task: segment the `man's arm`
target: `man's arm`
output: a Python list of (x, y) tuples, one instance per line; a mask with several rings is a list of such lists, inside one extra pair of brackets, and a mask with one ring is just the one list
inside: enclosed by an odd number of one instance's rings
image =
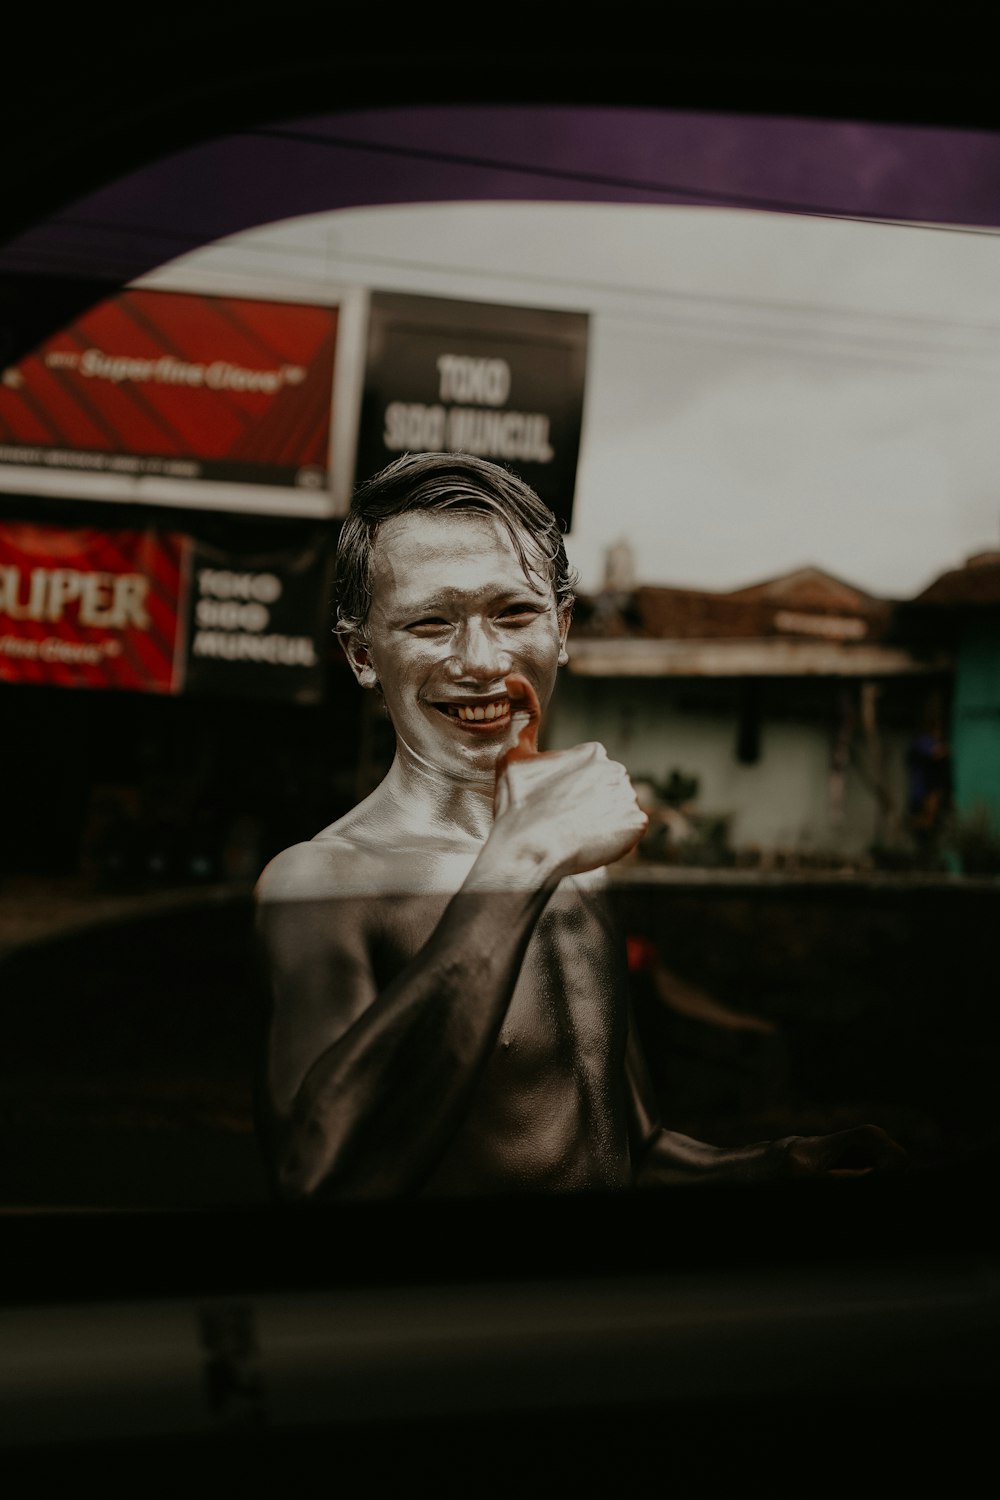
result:
[[(277, 1186), (284, 1196), (301, 1197), (321, 1189), (346, 1196), (393, 1196), (420, 1190), (465, 1118), (478, 1077), (495, 1044), (535, 925), (561, 877), (599, 867), (632, 846), (646, 825), (623, 770), (592, 745), (510, 765), (498, 780), (497, 817), (467, 879), (413, 958), (382, 987), (376, 977), (374, 911), (394, 894), (384, 889), (387, 860), (374, 869), (367, 893), (358, 852), (336, 840), (299, 846), (268, 868), (258, 890), (259, 927), (274, 1003), (263, 1125)], [(328, 862), (319, 874), (314, 862), (337, 860), (356, 895), (316, 902), (316, 887), (337, 891), (339, 881)], [(589, 809), (581, 831), (580, 807)]]
[(390, 1197), (417, 1191), (439, 1160), (464, 1117), (479, 1074), (495, 1043), (534, 927), (554, 887), (544, 880), (524, 890), (481, 890), (482, 868), (449, 902), (430, 936), (409, 963), (380, 989), (374, 973), (372, 947), (379, 923), (379, 904), (394, 900), (391, 891), (365, 898), (293, 899), (291, 889), (308, 892), (307, 867), (318, 851), (294, 850), (262, 882), (258, 897), (258, 929), (273, 996), (263, 1123), (265, 1143), (280, 1195), (296, 1199), (320, 1191), (351, 1197)]
[(806, 1177), (859, 1175), (878, 1170), (897, 1170), (906, 1164), (906, 1152), (879, 1127), (867, 1124), (821, 1136), (792, 1136), (734, 1147), (717, 1147), (663, 1127), (633, 1017), (630, 1021), (626, 1065), (630, 1104), (631, 1141), (634, 1185), (641, 1188), (715, 1181), (760, 1182)]

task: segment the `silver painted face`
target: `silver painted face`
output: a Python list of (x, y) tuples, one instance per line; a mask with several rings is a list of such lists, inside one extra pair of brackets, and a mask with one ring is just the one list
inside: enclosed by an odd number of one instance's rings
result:
[[(526, 575), (506, 529), (493, 517), (475, 512), (412, 512), (384, 522), (376, 538), (372, 582), (373, 598), (359, 678), (364, 684), (366, 668), (380, 684), (401, 751), (457, 780), (493, 781), (497, 757), (516, 742), (517, 728), (504, 680), (513, 671), (532, 683), (543, 711), (550, 698), (569, 623), (568, 614), (558, 612), (552, 586), (542, 576)], [(524, 544), (530, 558), (531, 539), (525, 534)]]

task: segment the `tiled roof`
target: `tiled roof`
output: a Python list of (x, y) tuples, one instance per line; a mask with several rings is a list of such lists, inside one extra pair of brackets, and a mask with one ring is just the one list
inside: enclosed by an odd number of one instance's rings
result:
[(645, 585), (637, 587), (616, 617), (597, 598), (581, 602), (577, 633), (591, 635), (623, 635), (672, 640), (741, 640), (773, 638), (873, 643), (884, 639), (891, 622), (893, 606), (814, 568), (803, 568), (782, 577), (728, 593), (694, 589)]

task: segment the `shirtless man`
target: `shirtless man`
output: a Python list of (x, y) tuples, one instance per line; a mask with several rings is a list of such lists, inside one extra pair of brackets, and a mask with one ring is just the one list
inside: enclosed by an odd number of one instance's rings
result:
[(596, 743), (536, 756), (533, 741), (566, 651), (573, 583), (558, 526), (531, 489), (505, 469), (463, 454), (405, 455), (358, 491), (342, 532), (338, 556), (338, 629), (360, 686), (380, 691), (398, 743), (391, 770), (373, 793), (328, 829), (276, 856), (258, 882), (258, 920), (273, 998), (261, 1127), (277, 1191), (286, 1198), (612, 1189), (713, 1177), (764, 1178), (832, 1171), (862, 1150), (869, 1165), (892, 1165), (898, 1148), (874, 1127), (727, 1149), (710, 1146), (661, 1128), (628, 1010), (624, 955), (602, 894), (605, 867), (630, 851), (647, 827), (626, 772)]

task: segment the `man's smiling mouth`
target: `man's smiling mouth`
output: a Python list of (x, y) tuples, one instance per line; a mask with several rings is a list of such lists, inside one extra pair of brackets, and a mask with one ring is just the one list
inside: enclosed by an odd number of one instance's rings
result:
[(510, 699), (505, 699), (474, 703), (437, 702), (434, 706), (447, 717), (464, 725), (476, 728), (503, 727), (510, 722), (511, 712)]

